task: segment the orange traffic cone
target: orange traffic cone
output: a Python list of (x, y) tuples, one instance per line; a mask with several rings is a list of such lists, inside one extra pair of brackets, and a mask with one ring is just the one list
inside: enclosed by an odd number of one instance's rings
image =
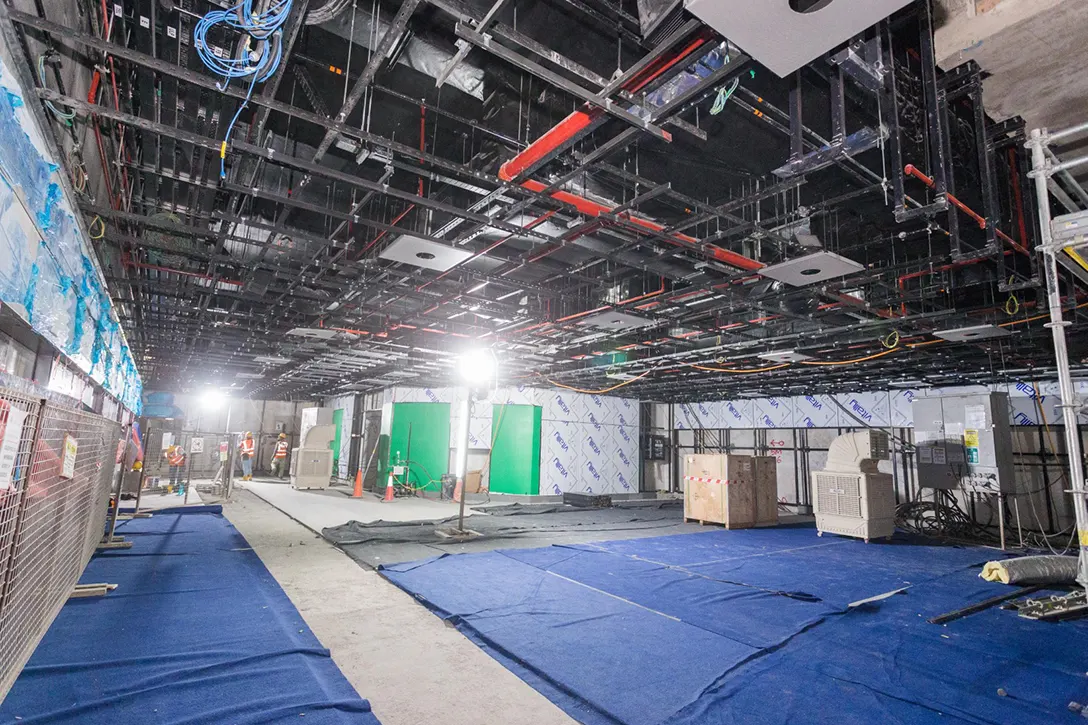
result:
[(394, 502), (394, 493), (393, 476), (392, 472), (390, 472), (387, 480), (387, 484), (385, 494), (383, 501), (386, 502)]
[(354, 484), (354, 488), (352, 496), (356, 498), (362, 497), (363, 489), (362, 478), (362, 474), (361, 469), (358, 469), (356, 475)]

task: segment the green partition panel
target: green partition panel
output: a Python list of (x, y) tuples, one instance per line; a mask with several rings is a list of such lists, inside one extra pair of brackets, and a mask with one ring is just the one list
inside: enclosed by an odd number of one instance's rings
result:
[(440, 491), (440, 477), (448, 472), (450, 449), (450, 405), (446, 403), (397, 403), (392, 405), (392, 424), (388, 452), (390, 461), (410, 459), (408, 482), (418, 487), (434, 491)]
[(489, 488), (491, 492), (512, 494), (535, 495), (539, 494), (539, 481), (542, 408), (537, 406), (515, 405), (493, 405), (492, 448), (489, 473)]
[(333, 412), (333, 423), (335, 427), (335, 434), (334, 439), (329, 446), (333, 452), (333, 471), (335, 476), (339, 476), (339, 459), (341, 448), (341, 440), (344, 409), (335, 409)]

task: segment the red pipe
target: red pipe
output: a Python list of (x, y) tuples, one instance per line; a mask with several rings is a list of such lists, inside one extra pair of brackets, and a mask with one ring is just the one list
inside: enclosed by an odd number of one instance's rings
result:
[[(357, 260), (386, 235), (391, 231), (387, 229), (382, 231), (369, 243), (360, 251), (359, 255), (355, 257), (353, 261)], [(391, 222), (390, 226), (394, 226), (410, 212), (415, 208), (415, 204), (411, 204)]]
[[(511, 181), (590, 127), (605, 111), (586, 104), (550, 129), (520, 153), (500, 167), (498, 175), (503, 181)], [(652, 64), (625, 84), (622, 89), (632, 92), (639, 90), (702, 47), (713, 35), (707, 28), (700, 33), (676, 55)], [(595, 217), (611, 213), (614, 208), (566, 191), (551, 192), (552, 198), (573, 207), (586, 216)], [(756, 271), (766, 266), (758, 261), (709, 244), (705, 249), (715, 260), (741, 269)], [(659, 233), (666, 229), (664, 225), (627, 212), (624, 216), (628, 221), (652, 233)], [(700, 245), (701, 241), (688, 235), (676, 234), (667, 240), (674, 244)], [(524, 188), (539, 193), (548, 188), (543, 182), (527, 179), (521, 183)]]
[[(946, 199), (963, 212), (976, 221), (980, 229), (987, 229), (987, 221), (973, 210), (953, 195), (945, 193)], [(935, 187), (935, 181), (910, 164), (903, 169), (906, 175), (915, 177), (931, 188)], [(1029, 251), (1021, 244), (1000, 230), (995, 228), (995, 234), (1017, 251), (1030, 257)]]

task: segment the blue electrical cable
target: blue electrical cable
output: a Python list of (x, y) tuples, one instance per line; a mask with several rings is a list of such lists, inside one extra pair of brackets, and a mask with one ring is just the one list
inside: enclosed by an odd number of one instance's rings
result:
[[(201, 60), (207, 68), (224, 79), (216, 86), (224, 92), (232, 79), (250, 77), (250, 84), (246, 96), (229, 124), (220, 152), (221, 167), (219, 176), (225, 179), (225, 162), (227, 146), (234, 127), (243, 109), (247, 107), (256, 83), (265, 81), (276, 73), (282, 61), (282, 27), (291, 11), (293, 0), (274, 0), (264, 12), (254, 13), (252, 0), (244, 1), (226, 10), (211, 10), (199, 20), (194, 28), (194, 45)], [(245, 33), (241, 52), (238, 58), (222, 58), (214, 52), (207, 39), (210, 32), (219, 25)]]
[(227, 128), (220, 157), (220, 178), (224, 180), (226, 176), (225, 169), (225, 149), (230, 140), (233, 129), (243, 109), (247, 106), (250, 99), (258, 76), (254, 74), (250, 83), (245, 99), (239, 106)]

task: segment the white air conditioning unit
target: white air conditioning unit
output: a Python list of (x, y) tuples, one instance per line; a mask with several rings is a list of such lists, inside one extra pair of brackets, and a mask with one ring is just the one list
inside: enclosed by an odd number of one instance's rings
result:
[(863, 539), (867, 542), (874, 538), (891, 537), (894, 532), (895, 508), (893, 476), (878, 471), (878, 461), (889, 458), (889, 444), (887, 434), (877, 431), (859, 431), (838, 436), (831, 444), (825, 469), (812, 473), (812, 496), (818, 534), (826, 532)]

